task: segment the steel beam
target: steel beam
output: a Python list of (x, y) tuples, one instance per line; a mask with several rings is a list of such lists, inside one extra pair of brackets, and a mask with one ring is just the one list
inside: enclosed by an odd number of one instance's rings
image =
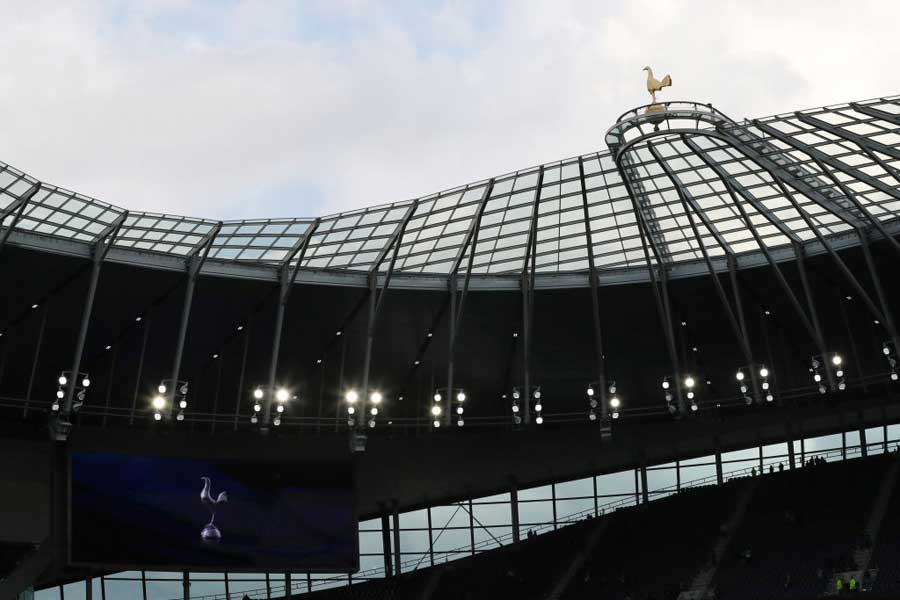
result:
[[(766, 167), (764, 163), (749, 150), (742, 145), (735, 145), (734, 148), (743, 154), (767, 172), (783, 195), (790, 203), (809, 229), (832, 258), (838, 269), (850, 283), (856, 292), (862, 299), (876, 319), (883, 320), (884, 317), (874, 303), (871, 298), (836, 252), (826, 236), (822, 235), (811, 218), (795, 199), (792, 192), (788, 189), (786, 183), (778, 173)], [(861, 225), (862, 221), (858, 219), (850, 219), (844, 210), (844, 221), (858, 229)], [(833, 213), (840, 216), (838, 212)]]
[(579, 157), (578, 162), (584, 220), (589, 266), (590, 280), (589, 284), (591, 295), (591, 309), (595, 347), (595, 375), (600, 389), (601, 417), (602, 422), (607, 422), (609, 408), (607, 404), (607, 387), (605, 373), (605, 358), (603, 350), (599, 300), (599, 277), (596, 268), (591, 227), (584, 172), (583, 159)]
[(863, 114), (892, 123), (896, 125), (900, 126), (900, 115), (881, 110), (874, 107), (851, 102), (850, 105), (852, 109)]
[(811, 116), (799, 112), (795, 112), (795, 117), (802, 122), (806, 124), (828, 132), (847, 141), (852, 142), (861, 148), (882, 153), (896, 160), (900, 160), (900, 150), (864, 136), (851, 132)]
[[(717, 293), (727, 318), (744, 356), (746, 363), (751, 366), (750, 375), (756, 400), (759, 401), (758, 389), (756, 385), (755, 369), (751, 368), (754, 362), (751, 347), (742, 315), (739, 323), (713, 265), (692, 214), (694, 212), (714, 236), (726, 254), (730, 271), (734, 269), (734, 254), (730, 246), (718, 233), (713, 223), (711, 223), (693, 198), (656, 148), (652, 143), (648, 143), (649, 150), (675, 187), (676, 192), (680, 200), (692, 232), (700, 249)], [(732, 284), (735, 292), (737, 284), (736, 279), (732, 272)], [(736, 293), (736, 302), (741, 302)]]
[(884, 320), (885, 327), (890, 335), (895, 349), (900, 349), (900, 338), (897, 331), (891, 308), (884, 293), (883, 287), (873, 259), (869, 245), (868, 237), (864, 231), (859, 231), (860, 243), (865, 262), (876, 293)]
[[(888, 242), (899, 254), (900, 252), (900, 244), (884, 227), (880, 220), (875, 217), (859, 200), (855, 192), (838, 179), (816, 156), (811, 157), (818, 167), (840, 190), (844, 195), (866, 219)], [(864, 234), (864, 229), (860, 226), (856, 228), (858, 234)]]
[[(404, 218), (392, 236), (390, 243), (384, 250), (377, 261), (370, 268), (367, 274), (369, 289), (369, 312), (366, 333), (362, 389), (359, 407), (357, 413), (357, 425), (360, 429), (364, 428), (366, 417), (366, 408), (369, 396), (369, 382), (375, 331), (378, 320), (395, 267), (406, 226), (414, 213), (418, 202), (414, 202), (408, 209)], [(379, 268), (388, 250), (393, 247), (392, 257), (385, 275), (383, 291), (379, 294), (377, 280)]]
[(638, 221), (638, 230), (657, 310), (664, 332), (673, 372), (677, 404), (680, 413), (684, 413), (685, 409), (682, 387), (681, 374), (668, 299), (666, 269), (659, 252), (652, 240), (650, 240), (660, 273), (659, 282), (656, 273), (656, 269), (651, 260), (647, 239), (650, 234), (632, 184), (620, 162), (624, 154), (617, 156), (616, 165), (632, 204), (633, 211)]
[(900, 200), (900, 191), (886, 184), (880, 180), (842, 162), (817, 149), (802, 143), (774, 128), (755, 119), (752, 124), (770, 136), (783, 142), (794, 148), (802, 151), (826, 164), (830, 167), (854, 178), (886, 194), (896, 200)]
[(168, 413), (171, 414), (177, 390), (183, 352), (188, 326), (196, 280), (202, 266), (205, 261), (214, 240), (221, 228), (223, 222), (218, 222), (200, 241), (194, 248), (187, 258), (186, 263), (187, 279), (184, 299), (174, 356), (171, 377), (171, 384), (169, 388)]
[(23, 413), (23, 417), (27, 417), (30, 406), (34, 383), (42, 347), (46, 324), (47, 316), (49, 308), (49, 299), (44, 301), (38, 333), (27, 390), (25, 399), (25, 403)]
[[(454, 371), (454, 364), (456, 341), (464, 312), (465, 302), (467, 298), (483, 213), (488, 199), (492, 192), (495, 181), (492, 177), (488, 182), (483, 193), (477, 213), (473, 218), (463, 244), (458, 253), (448, 278), (448, 287), (450, 295), (450, 313), (448, 362), (447, 375), (447, 394), (444, 419), (445, 425), (450, 425), (452, 421), (452, 402)], [(457, 308), (457, 284), (458, 270), (467, 250), (469, 255), (464, 279), (462, 291)]]
[(531, 420), (530, 405), (532, 397), (530, 375), (531, 349), (531, 328), (533, 321), (533, 308), (535, 257), (537, 240), (537, 225), (539, 206), (544, 174), (543, 165), (539, 170), (537, 183), (534, 196), (529, 234), (526, 246), (526, 251), (523, 263), (521, 283), (523, 306), (523, 382), (524, 386), (523, 395), (524, 399), (523, 414), (523, 421), (527, 426)]
[[(803, 250), (802, 241), (779, 219), (751, 194), (736, 182), (689, 137), (682, 136), (684, 143), (710, 168), (714, 171), (723, 183), (733, 203), (758, 246), (765, 256), (779, 283), (789, 300), (797, 315), (816, 345), (820, 354), (824, 355), (827, 351), (823, 335), (816, 319), (812, 319), (806, 313), (768, 248), (761, 237), (748, 213), (737, 197), (736, 193), (740, 195), (771, 223), (791, 240), (795, 253), (798, 269), (803, 263)], [(826, 370), (830, 375), (830, 367), (826, 365)]]
[(860, 217), (851, 213), (829, 189), (827, 195), (822, 191), (823, 183), (802, 164), (784, 155), (784, 151), (767, 139), (759, 137), (743, 127), (743, 137), (737, 132), (742, 128), (736, 125), (728, 129), (719, 125), (716, 129), (717, 133), (777, 181), (789, 181), (803, 195), (811, 201), (856, 227), (861, 223)]
[(827, 358), (827, 349), (816, 309), (812, 292), (808, 280), (805, 264), (805, 258), (802, 249), (797, 248), (797, 267), (809, 311), (810, 319), (817, 334), (818, 339), (822, 340), (822, 350), (820, 350), (830, 388), (833, 390), (835, 386), (834, 381), (834, 377), (830, 362)]
[(456, 273), (464, 257), (466, 251), (472, 238), (476, 233), (480, 225), (481, 219), (494, 185), (494, 179), (492, 178), (487, 183), (478, 208), (477, 215), (473, 217), (461, 247), (450, 269), (450, 273)]
[(23, 215), (26, 207), (31, 198), (40, 190), (41, 183), (37, 182), (11, 203), (0, 212), (0, 227), (2, 227), (4, 222), (10, 215), (14, 215), (12, 219), (5, 229), (0, 235), (0, 251), (1, 253), (13, 229)]
[[(309, 227), (302, 238), (283, 259), (279, 269), (279, 285), (277, 307), (269, 369), (267, 391), (264, 403), (263, 417), (260, 430), (266, 432), (271, 420), (272, 403), (275, 393), (275, 381), (278, 364), (285, 311), (293, 285), (313, 235), (318, 227), (321, 220), (316, 219), (313, 224)], [(296, 256), (296, 263), (292, 268), (291, 263)]]
[(71, 370), (71, 377), (68, 383), (62, 417), (66, 418), (71, 414), (77, 381), (80, 369), (84, 346), (90, 322), (102, 262), (113, 245), (118, 234), (128, 215), (127, 211), (118, 217), (95, 238), (95, 243), (92, 253), (92, 268), (79, 331), (73, 358)]
[(110, 362), (110, 368), (108, 376), (107, 387), (105, 397), (105, 409), (102, 418), (102, 427), (106, 428), (111, 401), (112, 388), (114, 383), (115, 373), (119, 344), (115, 344), (113, 350)]
[(139, 356), (132, 402), (129, 418), (129, 425), (133, 425), (135, 415), (137, 400), (139, 395), (148, 340), (150, 331), (152, 312), (148, 310), (143, 321), (144, 331), (142, 337), (141, 348)]

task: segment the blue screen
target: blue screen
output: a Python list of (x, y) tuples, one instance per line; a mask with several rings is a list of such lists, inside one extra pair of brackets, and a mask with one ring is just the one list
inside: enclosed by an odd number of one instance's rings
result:
[(210, 569), (282, 569), (350, 572), (358, 569), (358, 536), (351, 460), (319, 461), (173, 458), (104, 453), (78, 452), (71, 455), (70, 544), (72, 563), (103, 565), (165, 566), (172, 568), (202, 567)]

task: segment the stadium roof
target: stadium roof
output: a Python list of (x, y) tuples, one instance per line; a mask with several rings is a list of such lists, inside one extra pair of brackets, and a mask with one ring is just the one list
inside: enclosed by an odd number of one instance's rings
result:
[[(735, 255), (740, 266), (761, 264), (758, 245), (746, 221), (750, 218), (767, 248), (777, 249), (803, 243), (811, 254), (822, 250), (817, 232), (837, 244), (856, 244), (855, 230), (875, 219), (894, 232), (900, 212), (900, 95), (737, 122), (707, 104), (668, 102), (665, 117), (646, 114), (640, 108), (624, 114), (606, 135), (607, 150), (529, 168), (420, 198), (316, 218), (223, 221), (130, 211), (40, 181), (8, 165), (0, 163), (0, 223), (15, 226), (11, 239), (19, 245), (81, 255), (120, 217), (126, 215), (109, 260), (151, 264), (165, 257), (184, 257), (213, 236), (207, 270), (271, 279), (272, 267), (295, 260), (296, 248), (310, 235), (309, 247), (302, 260), (301, 282), (312, 272), (343, 275), (388, 269), (384, 258), (395, 239), (401, 240), (395, 266), (400, 286), (444, 288), (443, 277), (457, 270), (475, 246), (472, 272), (485, 288), (515, 278), (531, 259), (543, 287), (585, 286), (592, 259), (603, 284), (647, 280), (646, 260), (638, 224), (643, 219), (654, 254), (648, 258), (671, 266), (671, 277), (699, 274), (704, 248), (712, 258)], [(622, 171), (627, 171), (633, 190), (623, 184)], [(341, 283), (361, 284), (366, 280), (342, 278)]]

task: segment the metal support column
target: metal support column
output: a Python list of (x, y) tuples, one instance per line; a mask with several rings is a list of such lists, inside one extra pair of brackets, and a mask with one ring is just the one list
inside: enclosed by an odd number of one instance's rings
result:
[(89, 326), (102, 263), (115, 241), (116, 236), (127, 218), (128, 213), (126, 212), (118, 217), (95, 238), (92, 250), (92, 267), (77, 340), (72, 363), (70, 379), (67, 386), (64, 406), (61, 417), (63, 420), (67, 420), (71, 414), (75, 392), (78, 382), (83, 350)]
[(715, 461), (717, 484), (722, 485), (724, 481), (723, 476), (723, 468), (721, 451), (717, 448), (715, 452)]
[(144, 363), (149, 336), (152, 317), (152, 311), (148, 311), (143, 321), (143, 332), (141, 346), (138, 363), (133, 394), (132, 403), (129, 416), (129, 425), (133, 425), (135, 416), (137, 400), (139, 395), (143, 372)]
[(475, 528), (472, 500), (470, 497), (467, 501), (468, 507), (469, 524), (470, 542), (470, 552), (473, 557), (475, 554), (475, 537), (474, 526)]
[(39, 191), (41, 186), (40, 182), (36, 182), (20, 196), (0, 211), (0, 227), (2, 227), (4, 221), (11, 215), (13, 217), (10, 222), (0, 234), (0, 252), (2, 252), (11, 233), (15, 226), (23, 215), (27, 205), (31, 198)]
[[(101, 425), (104, 429), (107, 424), (107, 419), (109, 412), (111, 401), (111, 397), (115, 376), (115, 370), (117, 359), (119, 344), (114, 345), (110, 363), (110, 367), (108, 375), (107, 386), (105, 397), (105, 406)], [(101, 583), (103, 580), (101, 575), (101, 577)]]
[[(303, 237), (299, 240), (282, 260), (279, 269), (279, 286), (272, 349), (270, 357), (267, 391), (264, 403), (263, 416), (260, 431), (266, 432), (271, 421), (272, 402), (276, 393), (275, 385), (280, 349), (284, 317), (290, 294), (313, 235), (321, 222), (317, 218), (304, 233)], [(292, 269), (291, 264), (296, 256), (296, 263)]]
[(25, 399), (25, 403), (23, 411), (23, 417), (27, 417), (30, 405), (36, 373), (38, 365), (43, 342), (49, 305), (49, 298), (44, 303), (39, 327), (29, 380)]
[(795, 250), (797, 258), (796, 263), (809, 312), (810, 319), (820, 342), (823, 365), (831, 391), (835, 389), (835, 382), (832, 366), (826, 355), (827, 349), (815, 305), (812, 292), (809, 283), (805, 266), (805, 261), (803, 249), (799, 246), (795, 246)]
[(523, 365), (523, 419), (525, 426), (531, 423), (531, 414), (530, 407), (532, 399), (531, 380), (530, 375), (533, 314), (537, 234), (537, 224), (540, 200), (544, 174), (544, 169), (540, 166), (533, 202), (531, 219), (525, 254), (522, 267), (520, 283), (522, 294), (522, 309), (523, 343), (522, 355)]
[(390, 519), (387, 512), (383, 512), (381, 516), (381, 525), (383, 552), (385, 578), (391, 577), (393, 573), (392, 561), (391, 544)]
[(591, 302), (591, 311), (595, 344), (595, 375), (599, 386), (601, 410), (601, 420), (606, 423), (608, 416), (607, 389), (605, 375), (605, 356), (603, 350), (599, 300), (599, 276), (596, 269), (591, 227), (584, 173), (583, 159), (579, 157), (578, 161), (587, 248), (589, 267)]
[[(464, 312), (466, 298), (468, 293), (483, 213), (494, 186), (494, 178), (487, 183), (479, 203), (478, 209), (470, 224), (463, 242), (452, 265), (448, 279), (448, 286), (450, 295), (449, 340), (447, 379), (447, 395), (444, 408), (444, 423), (449, 426), (452, 420), (452, 404), (455, 350), (457, 337)], [(459, 268), (468, 251), (468, 258), (462, 291), (457, 308), (457, 281)]]
[(642, 465), (640, 469), (642, 500), (643, 503), (648, 503), (649, 501), (648, 478), (647, 473), (647, 469), (646, 465)]
[(845, 306), (844, 304), (846, 300), (843, 294), (841, 294), (839, 289), (836, 295), (836, 299), (843, 324), (849, 341), (854, 362), (857, 367), (857, 371), (864, 392), (868, 392), (868, 386), (862, 370), (862, 364), (853, 330), (850, 324)]
[[(428, 506), (426, 510), (427, 516), (428, 539), (429, 541), (428, 549), (429, 555), (429, 560), (430, 566), (434, 567), (434, 547), (433, 532), (432, 517), (431, 506)], [(514, 532), (514, 536), (517, 536), (517, 528)]]
[[(366, 418), (366, 404), (369, 400), (369, 382), (375, 331), (378, 317), (383, 307), (386, 296), (402, 243), (403, 234), (418, 205), (418, 201), (414, 201), (407, 210), (403, 219), (368, 271), (367, 276), (369, 291), (369, 312), (367, 325), (363, 371), (362, 392), (360, 399), (360, 405), (357, 411), (357, 429), (363, 429)], [(387, 254), (393, 248), (392, 256), (385, 274), (383, 288), (379, 295), (378, 290), (378, 272)]]
[(713, 263), (693, 216), (694, 212), (726, 254), (736, 306), (740, 309), (740, 299), (735, 270), (735, 257), (731, 246), (718, 231), (715, 224), (711, 222), (653, 144), (648, 142), (648, 149), (674, 186), (694, 237), (703, 257), (718, 297), (746, 362), (750, 367), (750, 375), (755, 401), (760, 401), (752, 352), (742, 310), (736, 315), (715, 270)]
[(520, 522), (518, 506), (518, 491), (517, 484), (514, 479), (511, 483), (510, 498), (510, 505), (513, 542), (517, 544), (520, 540)]
[(400, 576), (402, 569), (400, 534), (400, 527), (398, 503), (395, 499), (392, 503), (393, 540), (394, 566), (394, 576)]
[[(683, 414), (685, 410), (680, 368), (669, 304), (668, 300), (666, 267), (663, 255), (653, 240), (649, 225), (645, 219), (632, 183), (622, 164), (624, 153), (619, 153), (616, 157), (617, 170), (629, 196), (638, 225), (638, 231), (657, 309), (663, 329), (675, 380), (674, 385), (679, 412)], [(651, 260), (648, 244), (648, 238), (657, 262), (656, 267)], [(659, 279), (655, 270), (659, 268)]]
[(248, 318), (244, 331), (244, 341), (242, 353), (241, 364), (238, 377), (238, 382), (233, 422), (233, 430), (237, 432), (241, 404), (244, 393), (244, 381), (246, 369), (251, 331), (251, 320)]
[(185, 293), (177, 337), (171, 374), (171, 384), (168, 391), (168, 415), (173, 411), (177, 390), (183, 352), (189, 321), (196, 280), (216, 236), (221, 229), (222, 223), (218, 222), (204, 237), (188, 256), (186, 264), (187, 278)]
[(860, 240), (861, 246), (868, 272), (872, 281), (884, 320), (884, 324), (893, 344), (895, 349), (900, 349), (900, 338), (897, 331), (891, 308), (884, 293), (883, 287), (870, 250), (868, 236), (864, 231), (859, 231)]
[[(807, 330), (822, 355), (826, 355), (827, 349), (814, 310), (814, 306), (809, 306), (810, 315), (807, 315), (757, 230), (752, 220), (736, 195), (740, 194), (742, 198), (773, 225), (783, 235), (791, 240), (799, 270), (801, 271), (801, 278), (805, 280), (805, 272), (802, 266), (804, 257), (804, 253), (802, 240), (763, 204), (737, 182), (693, 140), (686, 136), (682, 136), (682, 140), (721, 180), (739, 213), (758, 246), (765, 256), (779, 283), (801, 322)], [(833, 380), (829, 364), (824, 367), (830, 382)]]

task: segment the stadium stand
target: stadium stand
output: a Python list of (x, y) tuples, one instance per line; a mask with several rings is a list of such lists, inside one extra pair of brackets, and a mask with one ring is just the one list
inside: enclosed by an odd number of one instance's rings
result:
[[(900, 589), (900, 545), (897, 541), (900, 530), (900, 496), (896, 489), (897, 453), (888, 454), (830, 463), (821, 461), (795, 469), (747, 477), (736, 477), (722, 485), (691, 488), (653, 502), (625, 508), (475, 556), (387, 580), (316, 592), (310, 596), (326, 600), (487, 599), (503, 598), (568, 600), (581, 598), (651, 600), (671, 600), (703, 597), (721, 600), (794, 599), (832, 595), (835, 575), (853, 573), (868, 598), (893, 598)], [(889, 495), (880, 532), (867, 531), (870, 514), (882, 491)], [(715, 576), (703, 595), (693, 594), (692, 580), (711, 566)], [(566, 572), (597, 532), (600, 537), (575, 573)], [(870, 565), (854, 565), (854, 556), (875, 540)], [(714, 550), (718, 541), (729, 540), (720, 559)], [(743, 516), (733, 532), (727, 530), (735, 515)], [(744, 496), (749, 498), (745, 512), (737, 510)], [(883, 482), (890, 481), (890, 487), (883, 491)], [(853, 569), (867, 567), (865, 574)]]

